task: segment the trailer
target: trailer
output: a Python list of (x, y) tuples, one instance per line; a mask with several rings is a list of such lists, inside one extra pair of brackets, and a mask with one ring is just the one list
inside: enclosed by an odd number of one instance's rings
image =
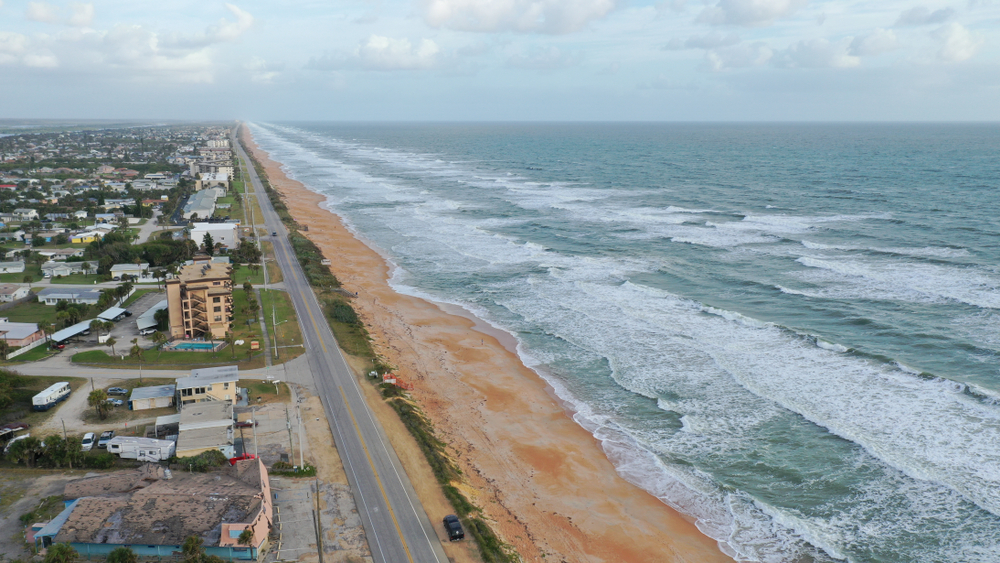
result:
[(46, 411), (65, 399), (70, 395), (71, 389), (68, 382), (60, 382), (52, 385), (43, 391), (35, 395), (32, 399), (33, 410), (38, 411)]
[(157, 462), (169, 459), (174, 455), (176, 446), (174, 441), (149, 438), (121, 437), (112, 438), (107, 444), (108, 453), (118, 454), (122, 459), (136, 459), (140, 461)]

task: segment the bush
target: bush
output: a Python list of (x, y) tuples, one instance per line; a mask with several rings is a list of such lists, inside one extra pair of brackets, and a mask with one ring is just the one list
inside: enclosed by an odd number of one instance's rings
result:
[(288, 462), (278, 461), (273, 464), (269, 472), (270, 475), (276, 475), (292, 477), (312, 477), (316, 475), (316, 467), (307, 464), (297, 469)]
[(174, 458), (171, 463), (179, 465), (183, 468), (188, 468), (194, 471), (202, 472), (206, 472), (218, 467), (228, 464), (228, 459), (223, 453), (218, 450), (209, 450), (192, 457)]
[(84, 459), (84, 465), (86, 468), (97, 469), (110, 469), (115, 464), (116, 456), (110, 453), (103, 453), (96, 455), (86, 456)]

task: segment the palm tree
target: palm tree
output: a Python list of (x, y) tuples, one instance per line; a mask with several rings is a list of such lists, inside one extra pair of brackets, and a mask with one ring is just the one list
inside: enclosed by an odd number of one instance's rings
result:
[(107, 413), (109, 406), (107, 393), (101, 389), (95, 389), (88, 394), (88, 405), (94, 407), (100, 419), (103, 420), (107, 417)]
[(238, 538), (238, 544), (242, 545), (249, 546), (253, 543), (254, 537), (254, 532), (252, 528), (247, 528), (242, 532), (241, 532)]
[(168, 341), (168, 337), (162, 332), (158, 331), (153, 334), (152, 339), (154, 343), (157, 347), (159, 351), (157, 357), (158, 359), (162, 351), (162, 346)]
[(117, 343), (116, 339), (114, 337), (110, 337), (105, 343), (105, 345), (110, 347), (112, 351), (112, 356), (116, 355), (114, 347)]
[(114, 549), (107, 555), (106, 560), (107, 563), (138, 563), (139, 560), (137, 554), (129, 548), (124, 546), (121, 546)]
[(100, 331), (105, 328), (105, 322), (100, 319), (93, 319), (90, 323), (89, 328), (97, 334), (97, 339), (99, 343)]
[(200, 563), (204, 554), (203, 541), (200, 537), (194, 536), (189, 536), (184, 542), (182, 547), (183, 561), (185, 563)]
[(85, 277), (88, 275), (91, 268), (91, 264), (89, 262), (85, 262), (80, 266), (83, 271)]
[(236, 337), (232, 331), (227, 331), (224, 336), (224, 340), (231, 349), (232, 353), (232, 358), (235, 359), (236, 357), (235, 343)]
[(22, 283), (27, 283), (29, 286), (29, 290), (31, 287), (31, 285), (34, 280), (33, 276), (29, 274), (24, 276), (22, 281), (24, 282)]
[(0, 359), (7, 361), (7, 355), (10, 350), (10, 346), (6, 340), (0, 338)]
[(50, 336), (56, 332), (55, 324), (54, 326), (52, 323), (46, 323), (42, 325), (42, 329), (47, 343), (50, 343), (51, 339)]
[(78, 552), (67, 543), (57, 543), (48, 547), (46, 555), (44, 559), (44, 563), (74, 563), (78, 558)]
[(30, 436), (11, 444), (7, 457), (16, 463), (24, 462), (27, 467), (34, 467), (35, 462), (41, 450), (41, 441), (36, 437)]

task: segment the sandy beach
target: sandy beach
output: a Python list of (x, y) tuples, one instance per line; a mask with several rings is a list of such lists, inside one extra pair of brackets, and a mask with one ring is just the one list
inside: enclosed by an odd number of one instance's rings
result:
[[(347, 290), (359, 292), (354, 307), (368, 326), (378, 352), (397, 368), (400, 375), (415, 385), (412, 395), (435, 425), (440, 438), (449, 444), (467, 481), (463, 489), (493, 523), (494, 530), (527, 561), (606, 562), (699, 562), (732, 561), (688, 520), (646, 492), (620, 478), (592, 435), (575, 423), (553, 397), (545, 381), (521, 363), (512, 346), (514, 340), (457, 309), (396, 293), (388, 284), (389, 269), (385, 259), (349, 232), (335, 214), (326, 209), (324, 197), (285, 177), (277, 163), (255, 145), (244, 126), (244, 141), (265, 167), (272, 185), (285, 195), (288, 208), (299, 223), (310, 226), (306, 234), (332, 262), (332, 270)], [(411, 476), (432, 521), (441, 519), (436, 510), (447, 510), (436, 484), (419, 469), (419, 451), (388, 421), (393, 412), (374, 406)], [(369, 402), (379, 402), (373, 391)]]

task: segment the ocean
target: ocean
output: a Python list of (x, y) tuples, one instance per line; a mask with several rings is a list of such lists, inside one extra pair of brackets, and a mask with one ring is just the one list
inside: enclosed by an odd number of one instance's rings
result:
[(1000, 125), (950, 124), (412, 124), (253, 123), (255, 139), (293, 177), (326, 197), (329, 208), (388, 257), (394, 266), (391, 284), (401, 292), (460, 305), (517, 338), (519, 355), (574, 409), (576, 421), (596, 436), (622, 476), (693, 518), (729, 554), (743, 562), (1000, 562)]

